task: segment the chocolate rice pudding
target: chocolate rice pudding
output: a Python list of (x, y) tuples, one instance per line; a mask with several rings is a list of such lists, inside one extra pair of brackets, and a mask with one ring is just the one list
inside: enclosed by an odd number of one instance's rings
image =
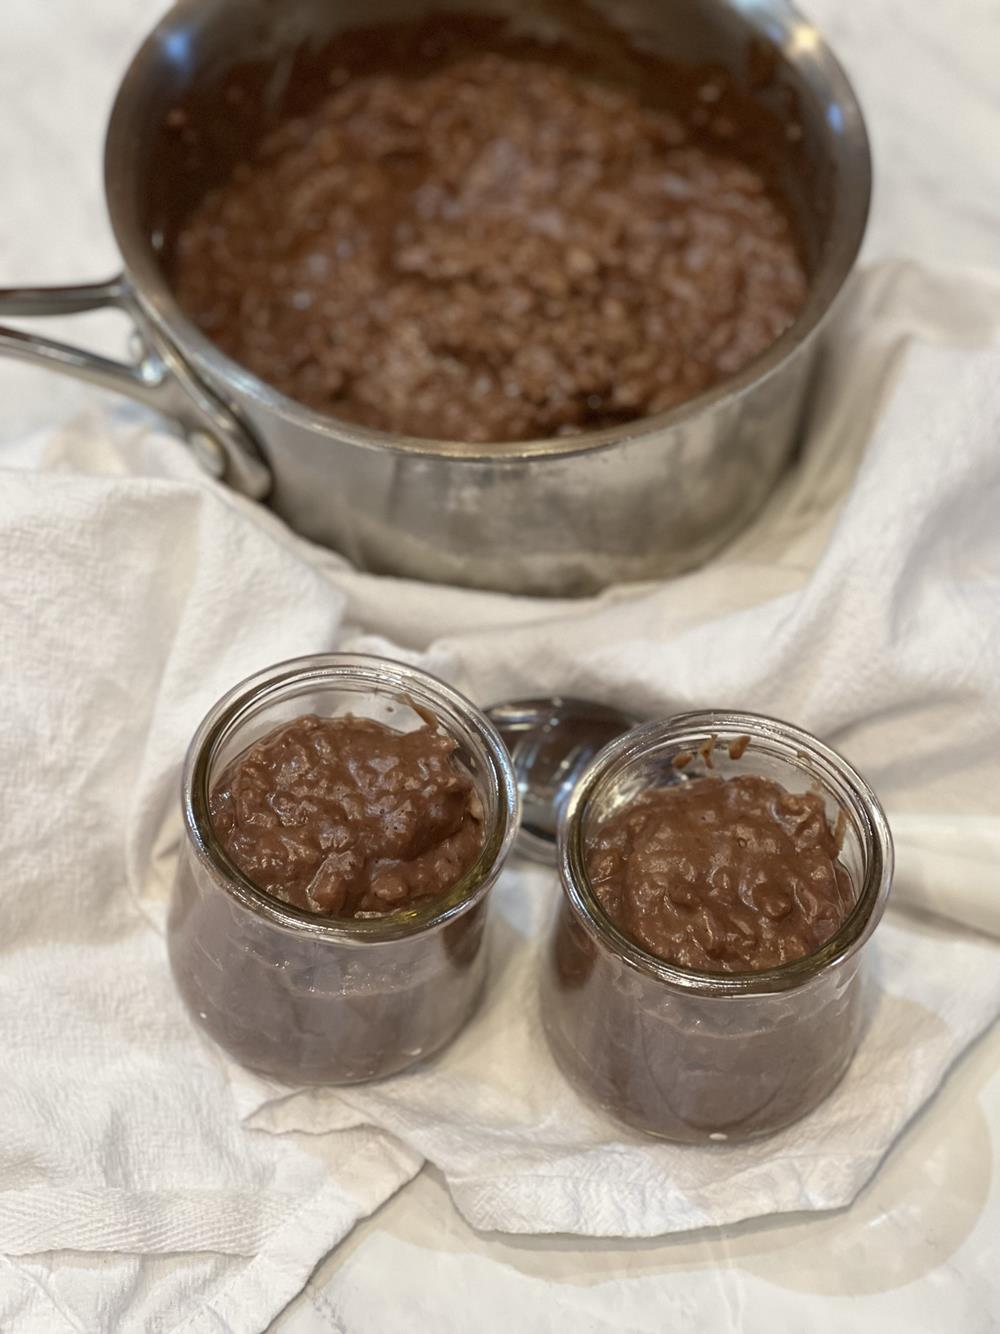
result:
[(848, 873), (838, 860), (839, 839), (828, 823), (822, 798), (813, 792), (793, 794), (771, 779), (747, 775), (729, 778), (705, 777), (642, 793), (599, 826), (588, 847), (588, 871), (598, 900), (613, 925), (649, 952), (671, 964), (699, 971), (737, 973), (776, 968), (817, 951), (840, 928), (853, 907), (854, 893)]
[(475, 862), (483, 845), (483, 811), (471, 777), (455, 763), (456, 741), (429, 726), (402, 733), (374, 720), (350, 715), (332, 718), (305, 715), (266, 734), (233, 761), (215, 784), (210, 803), (213, 828), (228, 856), (255, 885), (289, 904), (331, 917), (376, 917), (415, 906), (445, 894)]
[[(180, 303), (205, 334), (230, 356), (293, 399), (331, 415), (392, 433), (476, 442), (516, 442), (612, 426), (671, 408), (743, 369), (792, 323), (806, 298), (807, 281), (788, 208), (750, 147), (750, 102), (719, 72), (695, 80), (659, 61), (660, 80), (644, 79), (642, 89), (586, 72), (568, 52), (522, 41), (514, 49), (483, 50), (483, 38), (450, 36), (422, 25), (379, 34), (384, 59), (357, 64), (349, 36), (330, 46), (324, 94), (312, 105), (268, 130), (249, 154), (193, 207), (172, 248), (171, 279)], [(182, 106), (166, 124), (178, 136), (189, 132)]]

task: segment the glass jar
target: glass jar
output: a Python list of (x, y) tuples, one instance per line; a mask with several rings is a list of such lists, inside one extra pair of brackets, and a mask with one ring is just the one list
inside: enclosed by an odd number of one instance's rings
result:
[[(843, 1075), (855, 1050), (864, 1019), (866, 946), (883, 912), (892, 879), (893, 851), (888, 825), (875, 793), (846, 761), (809, 734), (784, 723), (751, 714), (705, 711), (646, 725), (618, 739), (601, 752), (573, 792), (560, 828), (559, 857), (563, 894), (553, 927), (543, 973), (542, 1012), (549, 1043), (560, 1067), (580, 1091), (627, 1124), (673, 1141), (736, 1140), (771, 1133), (803, 1116), (827, 1096)], [(855, 905), (835, 935), (814, 954), (766, 971), (730, 974), (691, 971), (662, 961), (619, 932), (601, 909), (588, 878), (585, 852), (594, 830), (641, 791), (687, 781), (708, 754), (715, 776), (750, 774), (774, 780), (793, 792), (811, 790), (823, 796), (830, 825), (842, 836), (840, 858), (854, 889)]]
[[(239, 684), (215, 705), (194, 735), (185, 764), (182, 795), (186, 833), (168, 923), (169, 956), (176, 983), (193, 1017), (233, 1058), (260, 1072), (291, 1083), (351, 1083), (391, 1075), (431, 1055), (453, 1038), (472, 1013), (483, 988), (486, 966), (483, 936), (489, 893), (510, 851), (518, 826), (519, 801), (509, 757), (493, 725), (469, 700), (429, 674), (402, 663), (369, 656), (334, 654), (296, 659), (269, 669)], [(256, 887), (229, 858), (212, 831), (209, 795), (224, 768), (264, 733), (305, 713), (371, 717), (402, 732), (421, 726), (430, 716), (459, 743), (455, 758), (470, 773), (483, 808), (484, 845), (477, 861), (442, 898), (379, 918), (333, 919), (288, 905)]]

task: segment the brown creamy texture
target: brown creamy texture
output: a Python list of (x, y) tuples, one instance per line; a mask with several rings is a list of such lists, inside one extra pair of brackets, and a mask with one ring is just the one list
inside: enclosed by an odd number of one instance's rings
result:
[(725, 973), (760, 971), (804, 957), (821, 947), (843, 923), (855, 902), (848, 873), (838, 859), (839, 842), (828, 822), (822, 798), (811, 791), (794, 795), (772, 780), (752, 776), (729, 778), (702, 778), (643, 793), (603, 823), (587, 849), (588, 871), (601, 906), (617, 928), (655, 956), (685, 968)]
[(442, 895), (471, 867), (483, 846), (482, 807), (471, 778), (455, 763), (456, 741), (428, 727), (402, 733), (371, 719), (305, 715), (270, 732), (240, 755), (225, 771), (210, 796), (212, 826), (228, 855), (255, 885), (287, 903), (329, 916), (346, 917), (384, 915)]
[[(195, 206), (173, 248), (171, 276), (179, 301), (204, 332), (228, 354), (293, 399), (337, 416), (390, 432), (468, 441), (514, 441), (612, 426), (672, 407), (739, 371), (779, 336), (803, 306), (807, 283), (785, 206), (750, 159), (750, 110), (742, 116), (722, 75), (706, 77), (691, 100), (666, 65), (659, 85), (679, 106), (646, 105), (638, 91), (588, 78), (556, 49), (517, 54), (459, 49), (428, 69), (389, 32), (398, 67), (353, 74), (332, 53), (325, 98), (266, 133), (255, 152)], [(167, 126), (180, 137), (190, 132), (181, 107)]]

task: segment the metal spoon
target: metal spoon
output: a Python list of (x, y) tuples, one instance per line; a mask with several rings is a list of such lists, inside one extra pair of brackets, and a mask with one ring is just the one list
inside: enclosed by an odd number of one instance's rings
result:
[(518, 847), (528, 858), (553, 865), (556, 854), (556, 837), (559, 819), (572, 791), (592, 759), (607, 744), (642, 721), (638, 717), (620, 709), (580, 698), (556, 696), (505, 701), (487, 710), (511, 754), (524, 810)]

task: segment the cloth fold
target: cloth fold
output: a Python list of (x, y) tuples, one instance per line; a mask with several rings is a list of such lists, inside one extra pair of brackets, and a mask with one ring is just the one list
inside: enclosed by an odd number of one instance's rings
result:
[[(800, 459), (757, 522), (710, 566), (665, 584), (615, 589), (585, 602), (540, 602), (370, 577), (293, 536), (276, 518), (203, 478), (185, 449), (133, 408), (108, 411), (0, 452), (0, 646), (6, 689), (0, 729), (5, 884), (0, 894), (0, 1251), (0, 1326), (164, 1330), (262, 1329), (331, 1246), (429, 1159), (442, 1167), (458, 1207), (477, 1226), (519, 1231), (649, 1235), (782, 1210), (828, 1208), (851, 1199), (960, 1052), (1000, 1011), (1000, 945), (983, 932), (999, 933), (997, 851), (1000, 846), (1000, 450), (1000, 286), (893, 264), (856, 281), (834, 324)], [(580, 1103), (554, 1068), (541, 1035), (535, 996), (540, 944), (558, 889), (553, 874), (515, 864), (497, 886), (490, 987), (483, 1008), (453, 1046), (428, 1066), (371, 1088), (303, 1092), (271, 1085), (231, 1066), (188, 1022), (171, 983), (161, 932), (181, 831), (176, 785), (184, 748), (206, 708), (238, 679), (284, 657), (337, 648), (403, 655), (445, 676), (481, 703), (547, 691), (592, 696), (656, 716), (691, 707), (736, 706), (790, 717), (841, 748), (879, 790), (900, 839), (895, 905), (878, 935), (878, 999), (857, 1060), (839, 1090), (800, 1126), (747, 1148), (677, 1149), (640, 1139)]]

